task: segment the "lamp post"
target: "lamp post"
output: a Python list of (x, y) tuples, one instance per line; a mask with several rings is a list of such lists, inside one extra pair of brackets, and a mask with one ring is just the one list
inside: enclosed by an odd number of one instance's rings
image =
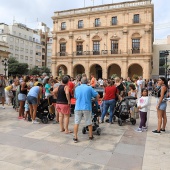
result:
[(169, 51), (167, 49), (164, 53), (165, 57), (165, 77), (167, 80), (167, 70), (168, 72), (167, 60), (169, 53)]
[(8, 64), (8, 60), (5, 58), (6, 59), (2, 60), (2, 66), (3, 64), (5, 68), (4, 69), (5, 73), (5, 77), (6, 75)]

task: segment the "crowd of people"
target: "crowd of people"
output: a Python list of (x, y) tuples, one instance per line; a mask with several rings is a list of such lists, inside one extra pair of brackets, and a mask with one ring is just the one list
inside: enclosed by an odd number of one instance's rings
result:
[[(18, 119), (24, 119), (30, 121), (34, 124), (40, 123), (36, 119), (37, 108), (40, 103), (40, 99), (44, 99), (50, 97), (48, 96), (53, 96), (56, 112), (56, 119), (54, 123), (60, 123), (60, 132), (64, 132), (67, 134), (72, 132), (69, 128), (70, 111), (71, 103), (71, 98), (75, 98), (76, 102), (74, 112), (74, 118), (75, 122), (74, 129), (74, 142), (78, 142), (78, 128), (82, 118), (84, 115), (85, 122), (89, 129), (89, 139), (92, 140), (93, 138), (92, 127), (92, 115), (91, 117), (92, 110), (91, 99), (94, 98), (98, 101), (100, 99), (101, 112), (100, 123), (105, 123), (104, 119), (109, 112), (109, 119), (108, 123), (113, 124), (114, 109), (117, 101), (121, 101), (125, 96), (132, 96), (137, 98), (137, 108), (140, 113), (140, 121), (139, 128), (135, 131), (142, 132), (148, 130), (146, 125), (149, 100), (149, 92), (155, 89), (157, 90), (157, 95), (158, 99), (156, 108), (158, 116), (158, 124), (157, 129), (151, 132), (158, 134), (165, 131), (167, 120), (166, 113), (166, 109), (167, 103), (164, 99), (168, 97), (169, 91), (168, 93), (169, 86), (167, 80), (163, 77), (161, 77), (157, 80), (145, 80), (140, 76), (132, 80), (129, 76), (125, 79), (117, 77), (109, 79), (104, 79), (100, 78), (97, 80), (92, 73), (89, 81), (86, 74), (79, 74), (75, 79), (67, 75), (60, 77), (47, 76), (47, 74), (43, 72), (42, 76), (16, 76), (8, 79), (4, 76), (0, 74), (0, 97), (3, 109), (5, 109), (5, 101), (7, 106), (12, 104), (14, 109), (18, 112)], [(103, 88), (103, 93), (102, 98), (95, 89), (98, 87)], [(133, 112), (133, 107), (130, 111)]]

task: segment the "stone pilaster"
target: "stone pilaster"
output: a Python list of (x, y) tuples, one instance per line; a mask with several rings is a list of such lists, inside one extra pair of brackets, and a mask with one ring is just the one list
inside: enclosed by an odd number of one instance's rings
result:
[(144, 59), (144, 63), (143, 74), (143, 78), (146, 79), (150, 79), (151, 74), (150, 71), (150, 59)]
[(126, 78), (128, 77), (128, 63), (127, 59), (122, 59), (122, 63), (121, 72), (121, 77)]
[(56, 60), (54, 59), (52, 59), (51, 66), (52, 73), (53, 77), (56, 77), (57, 75), (56, 64)]

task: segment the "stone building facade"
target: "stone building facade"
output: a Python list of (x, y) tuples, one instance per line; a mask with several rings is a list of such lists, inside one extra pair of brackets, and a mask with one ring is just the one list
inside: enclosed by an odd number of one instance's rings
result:
[(134, 1), (110, 4), (62, 11), (55, 12), (53, 18), (53, 36), (52, 59), (52, 74), (57, 77), (60, 73), (64, 74), (68, 74), (74, 77), (78, 74), (86, 73), (87, 76), (90, 77), (90, 73), (94, 73), (96, 78), (108, 78), (115, 74), (124, 78), (131, 77), (135, 74), (142, 76), (147, 79), (150, 78), (152, 69), (153, 53), (152, 49), (153, 45), (153, 24), (154, 18), (153, 11), (154, 7), (150, 0), (142, 0), (138, 1)]

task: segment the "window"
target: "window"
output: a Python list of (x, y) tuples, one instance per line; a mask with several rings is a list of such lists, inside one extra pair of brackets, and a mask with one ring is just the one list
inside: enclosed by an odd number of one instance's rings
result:
[(132, 39), (132, 54), (136, 53), (140, 53), (140, 39)]
[(79, 20), (78, 23), (78, 28), (83, 28), (83, 20)]
[(139, 23), (139, 14), (135, 14), (133, 19), (133, 23)]
[(94, 41), (93, 44), (93, 55), (99, 55), (100, 53), (100, 42), (98, 41)]
[(61, 25), (61, 30), (65, 30), (66, 28), (66, 22), (62, 22)]
[(28, 53), (28, 49), (26, 49), (25, 52)]
[(117, 16), (113, 17), (112, 18), (111, 25), (117, 25)]
[(0, 29), (0, 33), (3, 33), (5, 31), (2, 29)]
[(42, 47), (37, 45), (36, 48), (38, 49), (42, 49), (40, 48)]
[(28, 60), (28, 56), (25, 56), (25, 60)]
[(15, 50), (16, 52), (19, 51), (19, 47), (15, 46)]
[(77, 48), (76, 52), (77, 50), (76, 55), (82, 55), (83, 51), (83, 44), (81, 43), (77, 43)]
[(24, 58), (23, 54), (22, 56), (21, 54), (20, 59), (23, 60)]
[(60, 56), (65, 56), (66, 54), (66, 43), (61, 43), (60, 46)]
[(111, 54), (118, 54), (118, 41), (116, 40), (111, 40)]
[(96, 18), (98, 19), (95, 19), (95, 27), (101, 26), (100, 25), (100, 18)]
[(10, 45), (10, 49), (13, 50), (13, 45)]
[(163, 75), (167, 74), (165, 73), (166, 71), (165, 67), (166, 61), (166, 59), (164, 51), (160, 51), (159, 54), (159, 75)]
[(23, 52), (24, 50), (24, 48), (21, 48), (20, 51)]

